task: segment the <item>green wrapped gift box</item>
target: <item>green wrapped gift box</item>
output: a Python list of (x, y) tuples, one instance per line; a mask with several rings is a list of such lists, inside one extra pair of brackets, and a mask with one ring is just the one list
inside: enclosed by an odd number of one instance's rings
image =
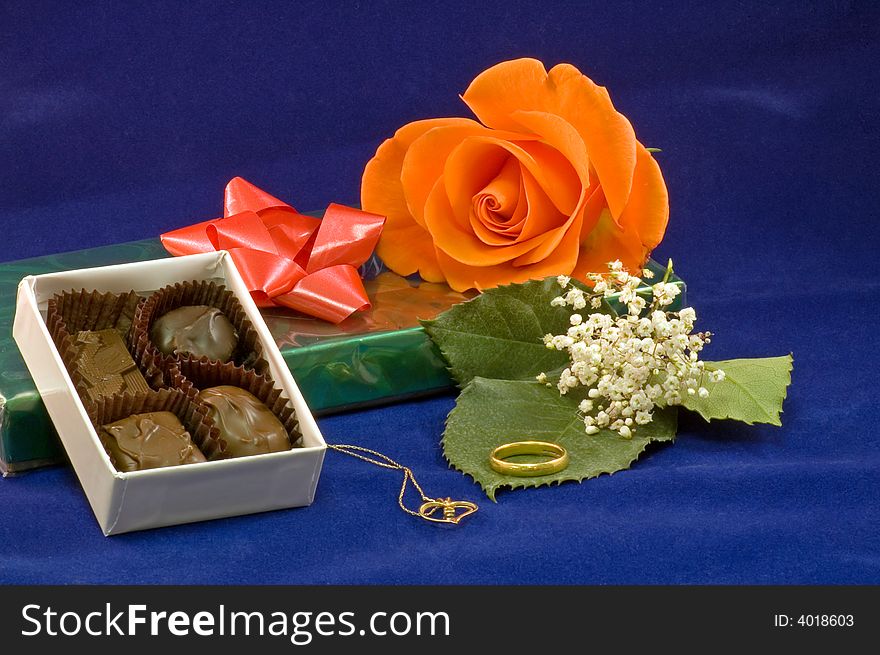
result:
[[(312, 411), (318, 415), (424, 395), (452, 387), (443, 359), (419, 324), (419, 319), (429, 319), (468, 297), (443, 285), (402, 277), (388, 271), (374, 258), (361, 269), (372, 304), (371, 310), (356, 314), (337, 326), (282, 308), (263, 309), (265, 320)], [(63, 452), (49, 417), (11, 335), (17, 284), (28, 275), (169, 257), (158, 239), (146, 240), (0, 264), (0, 471), (14, 473), (63, 460)], [(648, 265), (662, 276), (663, 268), (652, 261)]]

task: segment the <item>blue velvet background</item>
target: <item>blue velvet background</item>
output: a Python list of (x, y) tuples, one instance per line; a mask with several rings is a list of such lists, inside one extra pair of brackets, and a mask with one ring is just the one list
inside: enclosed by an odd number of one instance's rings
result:
[(327, 440), (375, 447), (412, 466), (428, 493), (477, 499), (483, 510), (457, 531), (437, 528), (403, 515), (395, 504), (398, 476), (329, 452), (313, 507), (104, 538), (72, 471), (61, 467), (0, 481), (0, 582), (333, 583), (880, 583), (880, 538), (877, 376), (877, 284), (880, 16), (873, 3), (747, 3), (247, 2), (3, 3), (0, 16), (0, 261), (139, 238), (219, 214), (225, 181), (239, 174), (305, 210), (358, 200), (360, 171), (379, 143), (405, 122), (424, 117), (468, 114), (458, 96), (477, 72), (503, 59), (534, 55), (549, 65), (568, 60), (609, 89), (618, 108), (631, 119), (642, 142), (657, 148), (672, 200), (669, 231), (656, 257), (674, 257), (704, 327), (717, 333), (708, 358), (795, 354), (795, 370), (782, 428), (712, 424), (685, 417), (675, 446), (654, 449), (629, 471), (579, 484), (502, 495), (492, 505), (466, 477), (447, 469), (438, 443), (452, 395), (320, 420)]

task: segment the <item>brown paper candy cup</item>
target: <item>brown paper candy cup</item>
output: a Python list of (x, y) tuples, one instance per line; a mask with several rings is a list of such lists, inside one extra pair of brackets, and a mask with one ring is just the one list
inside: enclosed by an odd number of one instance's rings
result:
[[(213, 424), (207, 413), (207, 409), (182, 391), (174, 389), (161, 390), (132, 394), (121, 394), (101, 398), (97, 401), (86, 404), (86, 411), (103, 444), (106, 437), (103, 433), (102, 426), (121, 420), (133, 415), (154, 412), (168, 411), (176, 416), (187, 431), (198, 449), (207, 457), (206, 450), (214, 451), (218, 447), (212, 435)], [(104, 445), (115, 467), (119, 470), (110, 449)]]
[(224, 286), (210, 281), (190, 281), (167, 286), (155, 292), (139, 305), (135, 313), (132, 329), (132, 347), (137, 359), (147, 352), (151, 353), (155, 361), (160, 362), (166, 371), (177, 362), (188, 359), (207, 362), (212, 361), (206, 357), (198, 358), (188, 354), (168, 355), (161, 353), (151, 339), (150, 332), (154, 322), (169, 312), (181, 306), (204, 305), (220, 309), (234, 327), (238, 335), (238, 342), (232, 358), (232, 363), (262, 374), (268, 373), (268, 364), (263, 357), (263, 349), (257, 333), (236, 296)]
[(133, 359), (151, 388), (156, 389), (166, 386), (165, 375), (154, 356), (138, 356), (131, 352), (131, 327), (138, 307), (144, 300), (133, 291), (124, 294), (102, 293), (82, 289), (57, 294), (48, 301), (46, 323), (51, 336), (79, 394), (83, 397), (87, 385), (76, 365), (77, 349), (75, 345), (75, 337), (78, 332), (114, 329), (126, 344)]
[[(172, 369), (170, 379), (173, 386), (194, 398), (201, 390), (217, 386), (226, 385), (237, 387), (248, 391), (269, 408), (285, 427), (292, 447), (301, 446), (302, 436), (297, 416), (290, 402), (275, 385), (271, 378), (239, 366), (189, 358), (180, 360)], [(209, 460), (225, 459), (226, 445), (216, 428), (212, 433), (220, 448), (214, 452), (202, 451)]]

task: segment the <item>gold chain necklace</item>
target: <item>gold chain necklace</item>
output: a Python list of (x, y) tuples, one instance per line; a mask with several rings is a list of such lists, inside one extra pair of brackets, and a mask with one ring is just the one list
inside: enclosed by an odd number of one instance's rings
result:
[[(478, 507), (474, 502), (444, 498), (432, 498), (426, 495), (416, 480), (410, 468), (406, 467), (387, 456), (374, 450), (360, 446), (344, 444), (327, 444), (328, 448), (383, 468), (402, 471), (404, 475), (398, 498), (398, 504), (404, 512), (431, 522), (458, 525), (461, 520), (477, 511)], [(420, 495), (423, 502), (417, 511), (408, 508), (404, 502), (404, 495), (410, 482)]]

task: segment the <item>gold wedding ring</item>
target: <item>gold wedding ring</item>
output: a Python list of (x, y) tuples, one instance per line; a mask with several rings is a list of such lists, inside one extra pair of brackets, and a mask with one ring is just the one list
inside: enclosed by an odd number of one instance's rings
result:
[[(557, 444), (540, 441), (520, 441), (502, 445), (494, 449), (489, 456), (491, 468), (501, 474), (518, 477), (534, 477), (548, 475), (561, 471), (567, 467), (569, 462), (569, 456), (565, 448)], [(551, 459), (544, 461), (532, 463), (522, 463), (505, 461), (506, 459), (518, 455), (528, 455), (550, 457)]]

